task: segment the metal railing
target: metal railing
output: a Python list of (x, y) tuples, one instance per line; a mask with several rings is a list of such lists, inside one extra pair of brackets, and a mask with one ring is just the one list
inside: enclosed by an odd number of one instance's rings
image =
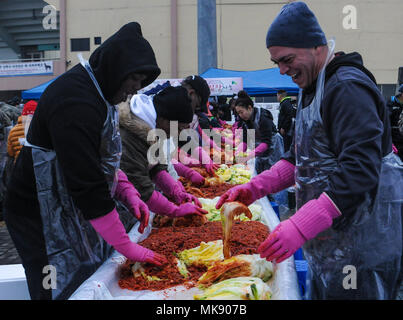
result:
[(61, 59), (59, 58), (31, 58), (27, 59), (0, 59), (0, 63), (6, 63), (23, 62), (30, 62), (47, 61), (57, 61)]

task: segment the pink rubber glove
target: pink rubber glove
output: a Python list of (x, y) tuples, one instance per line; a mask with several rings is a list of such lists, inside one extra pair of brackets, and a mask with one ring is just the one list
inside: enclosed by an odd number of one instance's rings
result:
[(254, 158), (254, 156), (258, 156), (263, 153), (268, 149), (268, 145), (265, 143), (260, 143), (251, 153), (252, 153)]
[(191, 181), (193, 185), (199, 186), (204, 184), (205, 182), (205, 178), (196, 171), (192, 169), (189, 168), (181, 163), (172, 161), (173, 164), (175, 169), (179, 176), (185, 177), (186, 178)]
[(191, 157), (185, 152), (183, 150), (179, 149), (179, 161), (186, 166), (190, 167), (195, 166), (200, 166), (200, 164), (199, 160), (195, 159)]
[(221, 148), (218, 147), (212, 138), (213, 137), (208, 136), (203, 129), (202, 130), (199, 124), (198, 129), (198, 131), (201, 137), (205, 144), (210, 146), (210, 148), (212, 148), (216, 150), (217, 151), (221, 151)]
[(150, 210), (158, 214), (168, 216), (173, 218), (185, 216), (191, 214), (196, 214), (202, 216), (209, 212), (191, 203), (187, 203), (177, 206), (171, 202), (165, 197), (161, 193), (154, 191), (150, 199), (146, 202)]
[(118, 200), (123, 202), (130, 211), (135, 217), (136, 219), (140, 221), (140, 225), (138, 231), (143, 234), (145, 228), (149, 222), (149, 211), (147, 206), (140, 198), (140, 194), (135, 188), (132, 183), (129, 182), (127, 176), (123, 171), (119, 169), (118, 172), (118, 182), (115, 193), (115, 198)]
[(237, 148), (237, 150), (235, 154), (235, 156), (238, 156), (239, 153), (244, 152), (247, 150), (247, 143), (243, 142), (239, 144)]
[(240, 163), (245, 163), (249, 161), (251, 159), (257, 156), (258, 156), (268, 149), (268, 145), (265, 143), (260, 143), (258, 146), (245, 157), (241, 157), (237, 159), (237, 162)]
[(116, 250), (127, 258), (133, 261), (146, 262), (154, 264), (158, 266), (167, 263), (167, 259), (162, 255), (141, 246), (136, 243), (132, 242), (127, 234), (123, 225), (119, 218), (119, 213), (115, 209), (104, 216), (90, 220), (89, 221), (94, 228), (102, 237), (102, 238)]
[(329, 228), (332, 224), (334, 219), (341, 215), (339, 210), (326, 193), (322, 193), (320, 197), (309, 201), (303, 206), (292, 216), (278, 225), (268, 237), (258, 248), (261, 258), (265, 258), (270, 261), (275, 259), (278, 264), (288, 258), (292, 255), (307, 241), (314, 238), (319, 233)]
[(232, 130), (235, 135), (235, 130), (238, 128), (239, 124), (238, 122), (234, 122), (234, 124), (232, 126)]
[(197, 197), (191, 194), (187, 193), (185, 189), (184, 190), (182, 193), (175, 195), (177, 196), (176, 201), (174, 199), (175, 204), (180, 205), (182, 205), (186, 203), (190, 203), (194, 202), (194, 203), (197, 207), (202, 208), (202, 204)]
[(162, 170), (155, 175), (154, 180), (156, 184), (168, 197), (172, 198), (174, 202), (178, 205), (182, 204), (184, 202), (190, 202), (194, 201), (197, 206), (202, 207), (202, 205), (196, 197), (192, 195), (187, 193), (183, 186), (181, 182), (176, 180), (166, 171)]
[(260, 174), (251, 179), (248, 183), (237, 186), (230, 189), (220, 197), (216, 205), (217, 210), (221, 207), (224, 202), (240, 201), (246, 205), (249, 205), (266, 195), (276, 193), (295, 184), (295, 179), (294, 172), (295, 166), (286, 160), (280, 160), (268, 170), (264, 171)]
[(233, 139), (222, 136), (221, 138), (221, 142), (225, 144), (225, 145), (232, 146), (234, 145), (234, 143)]
[(233, 130), (234, 144), (234, 146), (237, 146), (243, 144), (241, 143), (245, 143), (245, 149), (241, 151), (246, 151), (247, 147), (247, 145), (243, 138), (243, 129), (239, 129), (237, 128)]
[(394, 144), (392, 144), (392, 149), (393, 153), (398, 154), (398, 150)]
[(154, 182), (159, 189), (168, 196), (174, 198), (174, 194), (182, 191), (181, 184), (181, 183), (173, 178), (167, 171), (163, 170), (162, 170), (156, 174), (153, 179)]
[(210, 174), (214, 175), (216, 170), (219, 168), (219, 165), (214, 163), (213, 160), (211, 160), (210, 156), (206, 153), (202, 147), (199, 147), (195, 149), (199, 157), (199, 160), (204, 168), (206, 168), (207, 172)]
[(227, 124), (226, 121), (219, 119), (218, 120), (219, 124), (222, 126), (226, 125)]

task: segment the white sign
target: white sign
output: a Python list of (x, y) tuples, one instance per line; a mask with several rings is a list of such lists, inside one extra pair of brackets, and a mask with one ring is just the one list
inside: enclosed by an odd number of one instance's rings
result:
[[(205, 78), (210, 88), (211, 93), (210, 94), (211, 96), (228, 95), (236, 94), (241, 90), (243, 90), (243, 80), (240, 76), (236, 78)], [(171, 86), (179, 86), (184, 79), (157, 79), (152, 83), (148, 86), (137, 92), (139, 93), (143, 93), (154, 88), (158, 85), (161, 85), (168, 81), (170, 82)]]
[(228, 95), (236, 94), (240, 91), (243, 90), (243, 80), (240, 76), (239, 78), (206, 78), (206, 80), (209, 85), (211, 93), (211, 96)]
[(29, 62), (2, 63), (0, 65), (0, 77), (11, 76), (21, 76), (44, 75), (53, 75), (53, 61), (31, 61)]

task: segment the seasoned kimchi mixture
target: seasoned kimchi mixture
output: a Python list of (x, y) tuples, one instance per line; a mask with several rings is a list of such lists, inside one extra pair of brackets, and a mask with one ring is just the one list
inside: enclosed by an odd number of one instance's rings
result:
[[(200, 226), (192, 226), (184, 227), (174, 226), (162, 227), (158, 229), (153, 229), (148, 238), (141, 242), (139, 244), (156, 252), (165, 255), (169, 263), (159, 267), (144, 263), (143, 266), (144, 271), (149, 277), (153, 277), (159, 279), (152, 281), (145, 277), (134, 277), (132, 270), (134, 262), (127, 260), (121, 267), (119, 271), (119, 285), (122, 289), (137, 290), (152, 290), (154, 291), (166, 289), (177, 285), (184, 284), (188, 287), (192, 287), (196, 285), (199, 278), (203, 273), (207, 271), (207, 267), (194, 265), (188, 266), (189, 276), (186, 278), (182, 276), (177, 267), (176, 253), (199, 246), (202, 241), (206, 242), (218, 240), (223, 238), (221, 222), (218, 221), (214, 222), (208, 222)], [(267, 226), (257, 221), (234, 221), (231, 234), (230, 249), (232, 255), (247, 254), (256, 254), (258, 246), (267, 238), (269, 232)]]

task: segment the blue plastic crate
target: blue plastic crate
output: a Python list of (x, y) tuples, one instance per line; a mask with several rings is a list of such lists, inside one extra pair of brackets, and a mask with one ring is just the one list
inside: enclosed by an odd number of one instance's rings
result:
[(280, 219), (279, 208), (278, 204), (275, 202), (270, 202), (270, 203), (272, 207), (279, 219)]
[(306, 260), (304, 259), (302, 250), (300, 247), (294, 254), (294, 258), (295, 264), (298, 280), (301, 296), (304, 297), (306, 290), (306, 278), (308, 269), (308, 265)]

